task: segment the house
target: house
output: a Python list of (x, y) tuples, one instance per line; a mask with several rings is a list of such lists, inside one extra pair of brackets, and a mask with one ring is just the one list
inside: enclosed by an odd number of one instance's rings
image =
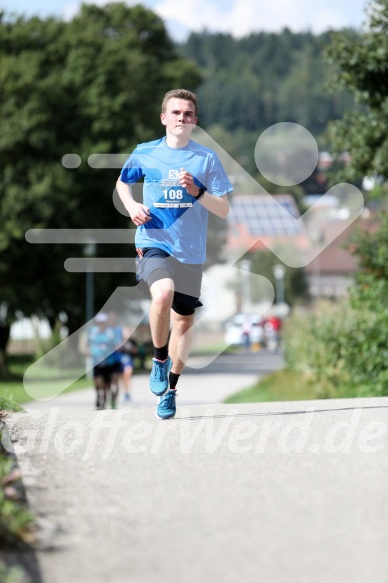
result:
[(374, 231), (378, 226), (373, 217), (368, 215), (368, 211), (364, 211), (362, 216), (344, 229), (344, 221), (349, 220), (349, 210), (345, 207), (341, 207), (336, 197), (313, 195), (304, 199), (308, 207), (314, 204), (314, 211), (307, 225), (303, 222), (293, 196), (287, 194), (274, 196), (258, 194), (256, 195), (237, 195), (231, 198), (231, 208), (228, 218), (227, 248), (229, 256), (235, 261), (245, 253), (268, 248), (275, 249), (277, 244), (295, 248), (305, 258), (306, 270), (311, 296), (316, 297), (339, 298), (346, 294), (357, 266), (357, 259), (346, 246), (357, 227)]
[(309, 246), (309, 238), (293, 196), (288, 194), (279, 195), (257, 194), (255, 195), (236, 195), (231, 198), (230, 211), (228, 217), (227, 250), (234, 255), (243, 254), (247, 252), (272, 246), (276, 243), (280, 245), (284, 244), (294, 246), (300, 250), (307, 251)]
[[(340, 220), (329, 222), (322, 228), (320, 244), (323, 247), (319, 254), (307, 265), (306, 270), (311, 295), (316, 298), (322, 297), (327, 298), (336, 299), (346, 296), (349, 287), (352, 283), (353, 275), (358, 267), (358, 258), (351, 253), (351, 240), (357, 229), (363, 229), (373, 233), (378, 227), (378, 223), (373, 217), (367, 216), (369, 213), (365, 213), (360, 218), (355, 221), (344, 230)], [(333, 241), (325, 247), (325, 241)]]

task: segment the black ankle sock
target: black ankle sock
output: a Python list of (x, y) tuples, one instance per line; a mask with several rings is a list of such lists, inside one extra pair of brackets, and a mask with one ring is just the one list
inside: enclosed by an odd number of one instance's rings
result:
[(175, 374), (177, 373), (170, 372), (169, 375), (169, 388), (171, 389), (175, 389), (178, 382), (178, 380), (180, 376), (180, 374)]
[(154, 347), (154, 358), (158, 360), (163, 361), (167, 359), (168, 355), (168, 349), (167, 344), (166, 346), (159, 348)]

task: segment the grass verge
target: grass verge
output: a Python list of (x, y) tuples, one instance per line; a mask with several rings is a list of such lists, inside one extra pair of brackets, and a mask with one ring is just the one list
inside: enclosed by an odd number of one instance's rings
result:
[[(22, 404), (31, 401), (32, 397), (26, 392), (22, 381), (9, 381), (0, 383), (0, 398), (16, 407)], [(90, 387), (93, 385), (93, 380), (83, 377), (71, 385), (63, 392), (65, 393)]]
[[(26, 391), (23, 384), (23, 377), (27, 368), (35, 362), (34, 356), (29, 355), (11, 355), (8, 360), (8, 378), (0, 382), (0, 409), (17, 410), (18, 406), (33, 399)], [(69, 392), (89, 387), (93, 384), (93, 380), (83, 376), (67, 388), (64, 392)]]
[(270, 402), (268, 401), (287, 401), (310, 400), (318, 398), (314, 388), (301, 374), (294, 371), (281, 370), (270, 373), (264, 377), (254, 385), (228, 397), (224, 403)]

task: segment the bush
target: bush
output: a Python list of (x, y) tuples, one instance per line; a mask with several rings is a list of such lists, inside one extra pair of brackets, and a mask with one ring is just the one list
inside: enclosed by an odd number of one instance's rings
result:
[(377, 223), (371, 222), (368, 230), (360, 230), (356, 232), (349, 246), (352, 253), (357, 256), (359, 265), (348, 298), (337, 304), (318, 304), (312, 313), (305, 316), (298, 315), (291, 318), (284, 333), (284, 337), (287, 365), (292, 369), (301, 371), (312, 379), (316, 386), (317, 396), (388, 396), (388, 212), (381, 212)]
[[(359, 386), (359, 392), (361, 396), (388, 396), (388, 308), (386, 301), (388, 290), (388, 285), (385, 280), (375, 281), (369, 289), (360, 290), (356, 288), (351, 295), (350, 301), (357, 310), (357, 328), (349, 339), (345, 354), (348, 366), (352, 371), (352, 381)], [(364, 298), (364, 293), (369, 296)]]
[(342, 358), (343, 346), (343, 337), (352, 326), (354, 315), (350, 315), (344, 306), (335, 306), (321, 302), (312, 312), (295, 314), (286, 323), (283, 334), (286, 364), (287, 368), (301, 373), (315, 385), (316, 398), (328, 398), (338, 396), (341, 386), (349, 384), (349, 373)]
[(383, 323), (384, 315), (365, 309), (354, 310), (349, 301), (345, 300), (338, 304), (318, 304), (311, 313), (293, 315), (286, 324), (283, 335), (287, 368), (301, 373), (313, 382), (317, 398), (379, 396), (388, 395), (388, 326)]

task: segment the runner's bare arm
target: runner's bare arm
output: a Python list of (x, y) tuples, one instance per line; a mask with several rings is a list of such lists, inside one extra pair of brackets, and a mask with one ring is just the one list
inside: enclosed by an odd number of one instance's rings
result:
[(208, 211), (224, 219), (226, 218), (229, 212), (229, 203), (227, 195), (221, 196), (212, 196), (209, 192), (205, 192), (204, 194), (198, 202), (204, 206)]
[(139, 226), (151, 220), (150, 212), (148, 207), (134, 200), (132, 193), (131, 185), (123, 182), (119, 177), (116, 183), (116, 188), (119, 196), (130, 216), (135, 225)]
[[(226, 218), (229, 212), (229, 202), (226, 194), (220, 197), (211, 195), (209, 192), (205, 192), (198, 202), (204, 206), (208, 211), (213, 213), (222, 218)], [(189, 194), (195, 197), (198, 195), (199, 189), (194, 181), (194, 177), (187, 171), (182, 168), (178, 176), (178, 180), (181, 186), (185, 187)]]

